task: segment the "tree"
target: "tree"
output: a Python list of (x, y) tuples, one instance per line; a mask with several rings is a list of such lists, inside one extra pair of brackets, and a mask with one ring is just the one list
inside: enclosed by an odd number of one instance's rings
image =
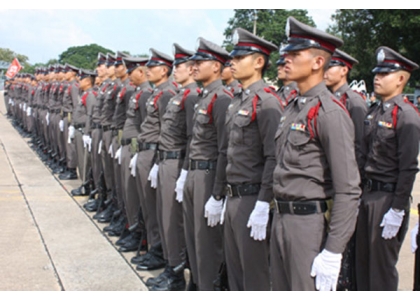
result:
[[(364, 9), (362, 10), (353, 9), (349, 10), (337, 10), (332, 18), (335, 23), (326, 30), (342, 38), (344, 43), (341, 49), (359, 60), (359, 64), (354, 67), (350, 75), (350, 80), (357, 79), (357, 80), (364, 79), (368, 87), (368, 90), (372, 90), (374, 74), (371, 71), (375, 65), (376, 61), (375, 52), (379, 46), (387, 46), (399, 52), (406, 57), (411, 60), (419, 63), (418, 54), (420, 51), (420, 10), (386, 9)], [(411, 90), (419, 83), (420, 77), (419, 72), (413, 72), (407, 90)]]
[(96, 68), (97, 58), (98, 53), (101, 52), (105, 54), (109, 52), (113, 54), (113, 51), (103, 47), (96, 44), (90, 44), (90, 45), (70, 47), (65, 51), (59, 55), (58, 63), (63, 64), (67, 63), (75, 66), (79, 68), (90, 69), (92, 70)]
[[(254, 18), (257, 17), (256, 22), (256, 35), (260, 36), (278, 46), (283, 42), (286, 42), (285, 28), (287, 17), (293, 16), (300, 21), (311, 26), (315, 26), (312, 18), (307, 15), (307, 10), (298, 9), (294, 10), (272, 9), (235, 9), (234, 17), (230, 18), (228, 22), (228, 26), (224, 32), (225, 39), (223, 45), (229, 53), (233, 49), (232, 40), (232, 33), (235, 28), (240, 27), (253, 33), (254, 25)], [(279, 58), (279, 53), (277, 52), (270, 55), (271, 66), (264, 75), (274, 82), (277, 82), (277, 77), (276, 62)]]
[(0, 61), (3, 61), (11, 63), (15, 57), (16, 58), (17, 58), (21, 65), (22, 65), (23, 69), (21, 72), (27, 72), (28, 69), (30, 69), (30, 64), (27, 62), (29, 58), (27, 56), (20, 54), (16, 53), (13, 51), (7, 48), (0, 48)]

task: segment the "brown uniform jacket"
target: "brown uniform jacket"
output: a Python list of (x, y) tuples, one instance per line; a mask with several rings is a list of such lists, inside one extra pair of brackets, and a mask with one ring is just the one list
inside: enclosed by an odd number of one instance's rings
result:
[(169, 101), (176, 93), (175, 87), (170, 81), (166, 81), (158, 86), (156, 86), (152, 94), (147, 101), (146, 108), (147, 106), (147, 115), (144, 121), (141, 125), (141, 131), (137, 138), (139, 143), (158, 143), (162, 119)]
[(112, 127), (119, 130), (123, 129), (125, 121), (127, 117), (126, 114), (131, 96), (133, 94), (135, 86), (131, 83), (129, 78), (120, 83), (120, 91), (117, 96), (115, 109), (112, 121)]
[(283, 86), (277, 91), (277, 93), (281, 99), (283, 107), (286, 107), (289, 102), (295, 98), (298, 94), (298, 90), (297, 85), (295, 82), (291, 82), (290, 84)]
[(226, 166), (226, 147), (223, 147), (223, 141), (226, 137), (226, 131), (225, 122), (227, 109), (231, 102), (233, 95), (222, 85), (222, 81), (219, 79), (213, 82), (203, 89), (196, 105), (193, 121), (193, 126), (192, 139), (190, 145), (189, 160), (213, 161), (217, 161), (217, 170), (215, 182), (213, 189), (213, 195), (225, 195), (226, 173), (222, 166)]
[[(276, 166), (274, 172), (274, 194), (276, 198), (286, 201), (300, 201), (333, 199), (334, 203), (331, 213), (330, 229), (326, 242), (325, 249), (335, 253), (342, 253), (355, 228), (358, 202), (361, 193), (360, 186), (360, 178), (355, 157), (354, 140), (354, 127), (347, 111), (343, 106), (326, 88), (325, 83), (321, 82), (303, 95), (300, 95), (288, 104), (281, 119), (276, 135)], [(312, 115), (317, 117), (311, 119)], [(315, 111), (318, 106), (318, 112)]]
[(104, 126), (111, 126), (112, 124), (112, 120), (114, 113), (116, 105), (116, 100), (121, 88), (119, 79), (115, 79), (115, 80), (110, 82), (110, 84), (109, 88), (105, 91), (101, 115), (101, 125)]
[(379, 102), (370, 108), (364, 122), (364, 142), (362, 146), (362, 150), (366, 161), (364, 170), (366, 178), (388, 183), (396, 183), (396, 188), (392, 204), (392, 208), (399, 209), (407, 209), (410, 204), (409, 198), (412, 190), (416, 174), (418, 171), (418, 164), (417, 157), (419, 153), (420, 131), (420, 118), (416, 108), (412, 107), (409, 103), (405, 102), (402, 95), (399, 95), (383, 103)]
[(177, 95), (170, 99), (162, 119), (161, 129), (159, 141), (159, 150), (166, 151), (186, 151), (183, 167), (184, 169), (188, 169), (189, 145), (192, 135), (192, 131), (194, 108), (198, 100), (198, 91), (200, 91), (196, 83), (194, 82), (180, 89)]
[(368, 109), (367, 105), (362, 96), (357, 93), (351, 89), (347, 83), (346, 83), (335, 92), (334, 94), (347, 109), (353, 122), (355, 130), (355, 150), (356, 158), (360, 172), (362, 173), (364, 165), (362, 157), (361, 146), (363, 138), (363, 126), (366, 115)]
[(127, 139), (136, 138), (140, 131), (140, 126), (145, 119), (147, 113), (146, 106), (146, 102), (152, 94), (153, 90), (149, 82), (143, 82), (140, 86), (136, 87), (129, 101), (128, 106), (127, 113), (126, 111), (127, 118), (124, 125), (122, 138)]
[(282, 111), (279, 98), (273, 94), (273, 92), (263, 80), (259, 80), (251, 85), (249, 88), (236, 95), (229, 108), (226, 119), (227, 135), (228, 139), (227, 148), (227, 156), (226, 179), (228, 183), (233, 185), (248, 184), (261, 184), (261, 188), (258, 196), (259, 200), (270, 202), (273, 197), (273, 172), (276, 164), (275, 157), (275, 145), (274, 138), (280, 119)]

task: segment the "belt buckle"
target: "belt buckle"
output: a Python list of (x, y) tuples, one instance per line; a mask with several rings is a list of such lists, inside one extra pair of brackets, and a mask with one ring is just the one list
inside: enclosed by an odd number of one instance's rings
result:
[(366, 185), (366, 190), (370, 192), (372, 190), (372, 186), (373, 184), (371, 179), (368, 179)]
[(278, 201), (276, 200), (278, 199), (274, 199), (274, 203), (275, 207), (277, 213), (280, 214), (280, 210)]
[(227, 193), (229, 197), (233, 197), (233, 195), (232, 186), (229, 184), (227, 184)]

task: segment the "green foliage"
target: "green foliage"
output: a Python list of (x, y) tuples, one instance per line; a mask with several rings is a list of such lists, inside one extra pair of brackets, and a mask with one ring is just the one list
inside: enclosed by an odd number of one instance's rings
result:
[[(285, 29), (286, 21), (289, 16), (293, 16), (298, 20), (311, 26), (315, 26), (312, 18), (307, 15), (307, 10), (297, 9), (293, 10), (275, 9), (235, 9), (235, 14), (228, 22), (228, 26), (224, 32), (225, 39), (222, 46), (229, 52), (233, 49), (232, 40), (232, 33), (234, 29), (240, 27), (249, 31), (249, 32), (253, 32), (255, 11), (257, 16), (256, 25), (256, 35), (260, 36), (278, 46), (282, 43), (286, 41)], [(276, 62), (279, 58), (279, 53), (277, 52), (270, 55), (271, 66), (266, 72), (265, 77), (268, 77), (272, 82), (277, 82), (277, 77)]]
[(63, 64), (67, 63), (75, 66), (81, 68), (93, 70), (96, 68), (97, 58), (98, 53), (101, 52), (105, 54), (109, 52), (113, 54), (113, 51), (103, 47), (96, 44), (90, 44), (90, 45), (70, 47), (65, 51), (59, 55), (58, 63)]
[[(364, 79), (368, 87), (368, 91), (372, 90), (374, 74), (371, 71), (375, 65), (376, 61), (375, 52), (379, 46), (386, 46), (392, 48), (413, 61), (419, 63), (418, 54), (420, 51), (420, 10), (411, 9), (407, 10), (401, 9), (365, 9), (361, 10), (353, 9), (348, 10), (337, 10), (332, 19), (336, 22), (327, 31), (341, 37), (345, 43), (341, 49), (359, 60), (359, 64), (354, 67), (350, 75), (350, 81), (354, 79)], [(409, 84), (412, 87), (419, 85), (420, 77), (419, 72), (413, 72)]]

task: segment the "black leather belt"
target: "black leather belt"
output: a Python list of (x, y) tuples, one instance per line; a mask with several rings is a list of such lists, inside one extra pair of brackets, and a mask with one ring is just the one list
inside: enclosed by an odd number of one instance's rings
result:
[(217, 166), (217, 161), (202, 161), (190, 160), (189, 166), (190, 170), (196, 170), (194, 169), (203, 170), (215, 170)]
[(125, 138), (127, 139), (122, 138), (121, 141), (121, 145), (123, 146), (131, 144), (132, 139), (130, 138)]
[(113, 137), (118, 136), (118, 129), (112, 128), (112, 135)]
[(367, 179), (365, 182), (365, 186), (367, 191), (380, 191), (392, 193), (394, 192), (396, 188), (396, 184), (394, 183), (387, 183), (379, 181), (372, 179)]
[(259, 193), (261, 186), (260, 184), (249, 184), (235, 185), (227, 184), (227, 195), (230, 197), (234, 197), (250, 195), (255, 195)]
[(69, 113), (70, 112), (63, 112), (63, 117), (67, 117)]
[(94, 123), (94, 121), (91, 126), (91, 129), (101, 129), (102, 127), (102, 125), (98, 123)]
[(73, 125), (76, 130), (82, 129), (86, 126), (85, 125), (84, 123), (79, 123), (81, 124), (75, 124)]
[(157, 150), (158, 146), (158, 144), (156, 143), (140, 143), (139, 141), (138, 146), (139, 151), (152, 150)]
[(277, 212), (281, 214), (287, 214), (306, 215), (318, 213), (322, 213), (326, 212), (328, 208), (325, 200), (317, 201), (306, 201), (302, 202), (292, 201), (283, 201), (280, 199), (275, 199), (275, 204)]
[(54, 109), (56, 110), (53, 109), (49, 112), (54, 113), (61, 113), (61, 109)]
[(47, 110), (48, 110), (48, 107), (44, 105), (43, 104), (42, 109)]
[(112, 125), (104, 125), (106, 126), (102, 126), (103, 133), (104, 132), (106, 132), (112, 129), (111, 126)]
[(159, 158), (160, 160), (171, 159), (183, 159), (185, 156), (185, 151), (159, 151)]

